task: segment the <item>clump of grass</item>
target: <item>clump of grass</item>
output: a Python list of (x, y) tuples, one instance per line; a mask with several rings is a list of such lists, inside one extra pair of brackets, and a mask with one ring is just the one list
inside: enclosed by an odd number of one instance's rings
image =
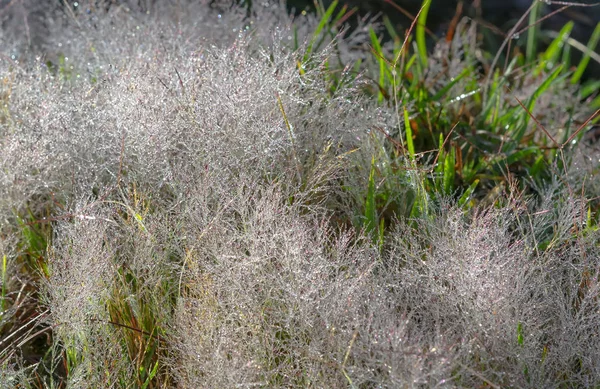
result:
[[(589, 180), (598, 168), (583, 134), (597, 119), (573, 96), (580, 92), (569, 68), (555, 65), (557, 58), (567, 56), (569, 26), (539, 55), (533, 30), (523, 55), (508, 56), (507, 67), (490, 66), (498, 60), (480, 50), (476, 25), (456, 18), (447, 36), (430, 52), (424, 39), (428, 2), (404, 36), (381, 25), (365, 25), (351, 34), (341, 31), (352, 11), (335, 3), (318, 9), (318, 19), (306, 14), (294, 22), (279, 4), (255, 4), (251, 10), (198, 4), (159, 4), (147, 13), (123, 5), (106, 10), (65, 8), (67, 18), (48, 23), (48, 57), (2, 60), (0, 144), (5, 152), (0, 160), (0, 249), (1, 267), (0, 377), (14, 386), (35, 387), (352, 387), (591, 387), (599, 385), (597, 205), (597, 189)], [(580, 95), (589, 102), (596, 97), (589, 87)], [(380, 41), (383, 26), (393, 41)]]

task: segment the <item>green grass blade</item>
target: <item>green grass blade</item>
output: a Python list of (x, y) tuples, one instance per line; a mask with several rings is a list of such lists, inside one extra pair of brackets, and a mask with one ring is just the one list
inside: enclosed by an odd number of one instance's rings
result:
[(446, 157), (444, 161), (443, 168), (443, 190), (446, 195), (451, 195), (454, 188), (454, 180), (456, 172), (455, 169), (455, 150), (453, 146), (450, 151)]
[(418, 19), (416, 27), (416, 39), (418, 51), (422, 66), (427, 67), (428, 59), (426, 41), (426, 23), (429, 9), (431, 4), (431, 0), (424, 0), (421, 8), (421, 12)]
[(479, 183), (479, 179), (475, 179), (471, 184), (465, 191), (460, 198), (458, 202), (459, 207), (462, 208), (466, 206), (469, 202), (476, 188)]
[(379, 65), (379, 77), (378, 81), (379, 85), (378, 100), (379, 103), (383, 102), (384, 96), (382, 92), (382, 88), (385, 89), (385, 72), (386, 66), (385, 60), (380, 43), (373, 28), (370, 28), (369, 31), (372, 47), (375, 52), (374, 54)]
[(376, 169), (375, 162), (375, 158), (373, 155), (372, 160), (371, 167), (368, 184), (368, 188), (367, 195), (365, 203), (365, 229), (370, 235), (374, 237), (374, 233), (378, 226), (377, 219), (376, 198), (375, 200), (376, 194), (375, 175)]
[(381, 218), (379, 225), (378, 232), (378, 246), (380, 253), (383, 248), (384, 242), (385, 222), (384, 218)]
[[(7, 302), (6, 298), (7, 292), (7, 284), (8, 280), (7, 267), (7, 258), (6, 254), (3, 255), (2, 264), (2, 284), (1, 297), (2, 301), (1, 302), (1, 306), (2, 312), (6, 311), (7, 307)], [(2, 317), (0, 314), (0, 318)]]
[[(594, 110), (600, 108), (600, 96), (598, 96), (590, 103), (590, 107)], [(600, 118), (600, 117), (593, 121), (593, 123), (597, 123)]]
[(589, 97), (593, 94), (598, 93), (599, 90), (600, 92), (600, 80), (594, 80), (592, 81), (587, 82), (581, 87), (580, 91), (580, 95), (581, 99), (585, 99)]
[(444, 142), (444, 137), (442, 133), (440, 133), (438, 142), (439, 146), (439, 151), (438, 162), (435, 168), (436, 173), (441, 173), (443, 172), (443, 168), (445, 157), (445, 153), (443, 148)]
[(405, 107), (404, 110), (404, 119), (405, 125), (406, 139), (409, 156), (411, 162), (415, 162), (415, 150), (413, 141), (413, 137), (412, 130), (407, 109)]
[(571, 83), (575, 83), (579, 82), (589, 63), (590, 59), (590, 53), (594, 52), (597, 45), (600, 39), (600, 23), (598, 23), (588, 43), (586, 51), (576, 70), (571, 79)]
[(482, 117), (486, 118), (484, 122), (491, 123), (493, 127), (498, 117), (498, 113), (500, 109), (500, 99), (502, 91), (500, 87), (504, 84), (505, 79), (500, 77), (499, 69), (495, 69), (493, 77), (491, 83), (491, 87), (489, 88), (487, 101), (485, 106), (482, 112)]
[[(563, 65), (559, 65), (542, 83), (534, 92), (528, 101), (526, 105), (527, 109), (532, 114), (537, 100), (543, 93), (545, 93), (562, 72), (564, 67)], [(519, 143), (526, 129), (526, 125), (529, 121), (530, 117), (528, 112), (522, 112), (525, 116), (525, 125), (521, 134), (518, 135), (514, 140)]]
[(517, 341), (518, 345), (523, 346), (524, 342), (524, 335), (523, 326), (521, 322), (518, 322), (517, 329)]
[(306, 52), (303, 58), (303, 62), (307, 61), (310, 56), (313, 52), (315, 42), (316, 42), (324, 28), (329, 22), (338, 3), (338, 0), (334, 0), (325, 12), (322, 17), (319, 23), (312, 36), (308, 46), (307, 47)]
[(438, 101), (457, 83), (467, 75), (469, 74), (470, 70), (471, 69), (465, 68), (459, 75), (452, 79), (452, 81), (447, 84), (436, 93), (431, 99), (433, 101)]
[(396, 28), (395, 28), (387, 15), (383, 15), (383, 22), (387, 32), (388, 32), (393, 40), (399, 40), (400, 38), (396, 31)]
[(149, 373), (145, 381), (142, 386), (142, 389), (147, 389), (148, 386), (156, 375), (156, 374), (158, 370), (159, 363), (160, 362), (156, 361), (153, 368), (152, 369)]
[(538, 18), (540, 9), (540, 3), (542, 2), (536, 0), (533, 5), (531, 11), (529, 15), (529, 26), (531, 26), (528, 30), (526, 49), (526, 54), (525, 58), (527, 63), (532, 63), (536, 60), (537, 38), (539, 28), (536, 22)]
[(540, 66), (551, 67), (556, 63), (560, 55), (561, 50), (568, 39), (574, 26), (574, 21), (570, 21), (565, 24), (559, 32), (558, 36), (554, 39), (543, 54), (542, 56), (543, 60)]

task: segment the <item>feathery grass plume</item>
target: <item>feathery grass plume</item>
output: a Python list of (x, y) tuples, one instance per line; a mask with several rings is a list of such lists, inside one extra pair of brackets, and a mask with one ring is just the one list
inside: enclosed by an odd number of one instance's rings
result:
[[(588, 283), (596, 275), (597, 248), (588, 244), (590, 237), (581, 233), (582, 206), (567, 193), (551, 188), (542, 195), (545, 201), (537, 204), (514, 197), (508, 200), (505, 207), (482, 209), (468, 217), (458, 208), (441, 205), (434, 219), (420, 219), (416, 228), (402, 225), (390, 237), (393, 241), (384, 266), (390, 280), (385, 283), (400, 290), (408, 322), (407, 327), (419, 332), (425, 339), (424, 348), (440, 350), (441, 355), (452, 355), (442, 375), (447, 379), (453, 377), (462, 387), (486, 382), (502, 387), (544, 387), (562, 385), (588, 386), (590, 382), (597, 382), (597, 362), (590, 362), (596, 352), (589, 347), (597, 346), (596, 325), (590, 325), (597, 317), (598, 312), (580, 310), (581, 303), (597, 307), (597, 288)], [(445, 349), (432, 342), (437, 337), (444, 340)], [(583, 337), (589, 339), (591, 345), (582, 341)]]
[[(47, 61), (38, 60), (20, 67), (4, 60), (6, 97), (2, 143), (8, 151), (2, 159), (2, 215), (14, 219), (32, 207), (34, 220), (44, 216), (55, 231), (47, 261), (46, 303), (51, 313), (47, 324), (55, 329), (54, 351), (49, 360), (50, 382), (67, 382), (71, 385), (112, 385), (131, 380), (144, 384), (166, 372), (156, 348), (165, 329), (178, 279), (171, 266), (182, 265), (181, 231), (165, 229), (160, 222), (153, 232), (151, 221), (162, 216), (161, 206), (178, 208), (202, 181), (206, 171), (219, 177), (211, 182), (218, 204), (237, 188), (282, 180), (301, 163), (302, 182), (281, 183), (298, 206), (311, 205), (307, 192), (319, 193), (317, 202), (323, 201), (322, 190), (340, 169), (336, 151), (328, 151), (340, 144), (345, 152), (358, 143), (355, 135), (364, 133), (374, 118), (364, 112), (380, 115), (370, 103), (364, 103), (350, 83), (331, 97), (319, 63), (326, 59), (326, 54), (314, 54), (314, 67), (305, 69), (301, 78), (297, 68), (298, 53), (292, 53), (278, 42), (280, 35), (268, 35), (273, 41), (270, 47), (261, 44), (259, 30), (235, 34), (219, 43), (204, 39), (194, 24), (174, 24), (165, 16), (155, 20), (117, 8), (105, 14), (80, 15), (68, 29), (54, 32), (62, 50)], [(235, 14), (219, 18), (211, 9), (198, 7), (196, 11), (219, 24), (228, 17), (223, 29), (242, 22)], [(96, 215), (95, 211), (101, 204), (111, 204)], [(80, 198), (88, 198), (84, 206), (78, 204)], [(277, 110), (277, 95), (282, 109)], [(305, 192), (292, 191), (301, 186)]]
[[(175, 315), (173, 340), (176, 358), (171, 364), (183, 387), (197, 387), (261, 385), (271, 387), (294, 387), (315, 384), (319, 386), (338, 387), (346, 381), (339, 367), (354, 330), (363, 320), (360, 310), (366, 303), (372, 269), (376, 259), (373, 251), (352, 244), (349, 235), (335, 241), (329, 240), (330, 232), (320, 217), (301, 215), (299, 206), (287, 204), (287, 196), (276, 187), (243, 186), (229, 206), (208, 223), (205, 216), (198, 215), (193, 220), (206, 220), (190, 225), (186, 240), (188, 257), (181, 298)], [(203, 206), (197, 206), (197, 212), (206, 212)]]
[(112, 386), (119, 379), (112, 374), (122, 371), (116, 366), (122, 360), (119, 345), (114, 340), (114, 329), (107, 323), (109, 319), (105, 307), (113, 282), (115, 264), (112, 259), (116, 254), (116, 248), (111, 242), (110, 224), (107, 220), (107, 212), (91, 214), (79, 208), (77, 214), (81, 214), (83, 218), (56, 224), (54, 231), (55, 235), (49, 255), (49, 276), (44, 285), (44, 295), (50, 315), (48, 321), (53, 326), (55, 365), (50, 368), (58, 368), (63, 363), (68, 375), (67, 384), (82, 387), (91, 387), (102, 385)]
[[(64, 57), (60, 64), (38, 62), (30, 77), (4, 64), (12, 73), (9, 118), (20, 125), (3, 136), (3, 143), (10, 152), (4, 162), (3, 172), (7, 190), (12, 187), (7, 183), (19, 180), (24, 192), (60, 194), (74, 192), (77, 196), (98, 195), (102, 187), (110, 183), (132, 180), (147, 186), (162, 186), (178, 175), (178, 170), (189, 164), (221, 170), (233, 180), (238, 169), (251, 166), (260, 176), (275, 168), (298, 163), (289, 159), (293, 147), (304, 161), (325, 148), (329, 138), (352, 143), (353, 137), (366, 131), (374, 120), (360, 109), (373, 110), (358, 99), (357, 90), (350, 85), (331, 98), (318, 63), (327, 57), (316, 55), (314, 68), (305, 70), (302, 79), (297, 70), (298, 54), (290, 53), (279, 41), (283, 32), (269, 35), (274, 41), (271, 47), (261, 46), (261, 38), (267, 35), (268, 26), (258, 26), (246, 31), (240, 16), (223, 14), (221, 19), (210, 7), (190, 8), (201, 17), (194, 22), (175, 24), (163, 14), (156, 19), (124, 12), (119, 8), (104, 15), (94, 15), (91, 21), (82, 20), (57, 34)], [(222, 28), (238, 25), (238, 32), (219, 42), (212, 42), (201, 34), (209, 25), (197, 24), (206, 18)], [(29, 198), (18, 192), (4, 199), (12, 206)], [(293, 128), (292, 137), (277, 106), (277, 96), (281, 96), (281, 103), (289, 124)], [(273, 7), (264, 11), (267, 15)]]
[(583, 195), (588, 199), (592, 199), (593, 209), (597, 209), (598, 198), (600, 200), (600, 183), (598, 179), (599, 170), (598, 163), (600, 160), (600, 146), (590, 135), (588, 139), (584, 139), (575, 146), (571, 156), (572, 160), (566, 173), (566, 177), (571, 188), (576, 192)]
[[(474, 26), (458, 22), (453, 40), (442, 42), (429, 57), (422, 51), (400, 58), (398, 40), (380, 48), (376, 29), (366, 28), (348, 36), (336, 33), (344, 13), (320, 7), (321, 19), (301, 15), (308, 23), (297, 28), (280, 3), (260, 2), (250, 13), (227, 2), (147, 2), (148, 10), (126, 1), (102, 11), (85, 2), (48, 22), (44, 58), (0, 56), (0, 251), (11, 279), (3, 284), (0, 330), (0, 377), (35, 387), (301, 387), (589, 387), (600, 384), (598, 324), (598, 230), (584, 194), (596, 191), (584, 178), (596, 168), (591, 161), (581, 173), (570, 148), (546, 149), (540, 132), (528, 133), (535, 120), (505, 92), (509, 86), (557, 140), (579, 116), (579, 107), (556, 103), (565, 75), (554, 69), (509, 68), (508, 74), (490, 73), (491, 85), (481, 88)], [(359, 62), (367, 42), (372, 43), (382, 86), (357, 72), (372, 61)], [(466, 183), (472, 192), (481, 178), (480, 203), (447, 198)], [(382, 233), (377, 242), (360, 229), (365, 214)], [(507, 138), (514, 125), (524, 130), (513, 144)], [(338, 62), (355, 61), (338, 74), (331, 69)], [(516, 175), (527, 171), (534, 177), (518, 186)], [(364, 95), (370, 84), (382, 105)], [(0, 40), (0, 53), (19, 45)], [(392, 67), (382, 56), (399, 59)]]
[(166, 367), (162, 362), (164, 346), (163, 340), (176, 298), (178, 274), (181, 265), (175, 232), (165, 220), (161, 212), (150, 212), (150, 201), (133, 189), (119, 201), (106, 199), (105, 204), (93, 202), (72, 211), (78, 221), (61, 223), (55, 227), (56, 238), (53, 243), (49, 266), (50, 275), (44, 286), (47, 305), (50, 312), (49, 322), (54, 328), (55, 368), (66, 367), (55, 383), (65, 382), (76, 387), (118, 387), (124, 382), (135, 382), (141, 386), (147, 386), (153, 379), (168, 386), (170, 379), (164, 376)]

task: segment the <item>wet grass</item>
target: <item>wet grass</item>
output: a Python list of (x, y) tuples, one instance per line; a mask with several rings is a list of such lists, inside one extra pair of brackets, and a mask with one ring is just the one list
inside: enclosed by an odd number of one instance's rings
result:
[[(571, 40), (572, 22), (553, 35), (539, 28), (541, 2), (533, 2), (526, 15), (527, 29), (509, 31), (498, 53), (481, 50), (481, 26), (457, 15), (431, 51), (426, 40), (427, 0), (407, 31), (394, 31), (385, 16), (379, 24), (364, 20), (352, 31), (343, 28), (355, 12), (334, 2), (328, 7), (318, 4), (316, 14), (289, 18), (282, 7), (255, 5), (252, 12), (234, 7), (226, 11), (202, 5), (165, 5), (154, 15), (116, 7), (109, 11), (69, 12), (69, 25), (48, 32), (62, 49), (47, 58), (2, 58), (0, 216), (1, 301), (0, 332), (0, 387), (42, 388), (289, 387), (596, 387), (600, 385), (598, 309), (598, 148), (587, 134), (599, 119), (598, 81), (579, 82), (588, 62), (594, 59), (600, 28), (584, 43)], [(570, 50), (583, 50), (583, 60), (570, 64)], [(541, 38), (549, 36), (553, 39), (541, 50)]]

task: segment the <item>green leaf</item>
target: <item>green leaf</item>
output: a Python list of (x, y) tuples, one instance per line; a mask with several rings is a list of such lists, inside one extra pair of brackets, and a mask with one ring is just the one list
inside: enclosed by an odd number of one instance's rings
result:
[(460, 198), (458, 202), (459, 207), (462, 208), (468, 203), (477, 186), (479, 182), (479, 179), (475, 179), (471, 184), (465, 191)]
[(416, 29), (416, 39), (418, 51), (422, 66), (427, 67), (428, 59), (426, 41), (425, 35), (426, 29), (426, 23), (429, 9), (431, 4), (431, 0), (424, 0), (421, 9), (418, 19)]
[(334, 11), (338, 4), (338, 0), (334, 0), (325, 12), (315, 30), (307, 47), (306, 52), (303, 58), (303, 62), (307, 61), (312, 53), (313, 53), (314, 45), (321, 33), (325, 27), (329, 22)]
[(383, 249), (384, 241), (385, 222), (384, 218), (381, 218), (379, 225), (378, 232), (378, 247), (380, 251)]
[(561, 51), (565, 43), (568, 39), (570, 35), (574, 25), (574, 21), (570, 21), (565, 24), (556, 37), (551, 43), (545, 51), (542, 56), (542, 60), (538, 68), (538, 72), (546, 68), (550, 68), (554, 66), (558, 61)]
[(436, 166), (435, 167), (435, 172), (438, 173), (443, 173), (443, 167), (445, 159), (445, 152), (443, 148), (444, 142), (444, 138), (442, 133), (440, 133), (438, 142), (439, 146), (439, 151), (438, 162)]
[(385, 88), (385, 72), (386, 66), (385, 60), (380, 43), (373, 28), (370, 28), (369, 31), (372, 46), (375, 53), (376, 60), (378, 61), (379, 67), (379, 77), (378, 84), (379, 82), (378, 102), (382, 103), (384, 96), (382, 92), (382, 88)]
[(538, 146), (530, 146), (532, 147), (527, 147), (519, 150), (509, 155), (506, 159), (506, 164), (510, 165), (511, 164), (518, 162), (524, 161), (529, 156), (537, 154), (540, 150)]
[(571, 79), (571, 83), (575, 84), (575, 83), (579, 82), (589, 63), (590, 59), (590, 54), (595, 51), (595, 49), (600, 39), (600, 22), (596, 26), (588, 43), (586, 51), (576, 70)]
[(463, 78), (467, 75), (469, 74), (470, 70), (469, 68), (465, 68), (459, 75), (454, 78), (447, 84), (436, 93), (431, 99), (431, 100), (435, 101), (439, 101), (451, 88)]
[(523, 346), (524, 342), (524, 337), (523, 326), (521, 322), (518, 322), (517, 329), (517, 343), (521, 346)]
[(599, 92), (600, 90), (600, 80), (592, 80), (587, 82), (581, 87), (580, 92), (581, 99), (585, 99), (594, 94)]
[(367, 195), (365, 203), (365, 227), (367, 231), (372, 237), (378, 225), (377, 221), (376, 196), (375, 174), (376, 170), (375, 162), (375, 158), (373, 155), (372, 160), (371, 167), (368, 184), (368, 188)]
[(415, 149), (414, 147), (412, 130), (409, 118), (408, 112), (406, 108), (404, 108), (404, 119), (405, 125), (406, 139), (409, 156), (410, 159), (414, 164), (415, 160)]
[(455, 168), (455, 149), (452, 147), (450, 151), (446, 157), (444, 161), (443, 184), (443, 190), (446, 195), (451, 195), (454, 188)]
[(527, 38), (526, 51), (526, 59), (527, 63), (533, 63), (536, 57), (537, 37), (539, 30), (537, 23), (536, 24), (540, 11), (540, 1), (535, 0), (532, 6), (531, 11), (529, 15), (529, 26)]
[[(561, 73), (563, 69), (563, 65), (559, 65), (544, 81), (535, 91), (529, 99), (527, 105), (528, 110), (533, 113), (533, 110), (535, 106), (536, 101), (542, 94), (548, 90), (548, 89), (553, 83)], [(529, 117), (528, 113), (526, 117)]]
[(6, 311), (8, 303), (6, 299), (7, 291), (8, 276), (7, 269), (7, 258), (6, 254), (3, 255), (2, 264), (2, 282), (1, 299), (2, 297), (1, 306), (2, 312)]
[(395, 28), (387, 15), (383, 15), (383, 22), (387, 32), (392, 38), (394, 40), (400, 39), (399, 35), (397, 33)]
[[(145, 381), (142, 386), (142, 389), (147, 389), (148, 386), (157, 373), (158, 369), (158, 361), (156, 361), (153, 367)], [(140, 369), (143, 369), (143, 367), (140, 367)]]

